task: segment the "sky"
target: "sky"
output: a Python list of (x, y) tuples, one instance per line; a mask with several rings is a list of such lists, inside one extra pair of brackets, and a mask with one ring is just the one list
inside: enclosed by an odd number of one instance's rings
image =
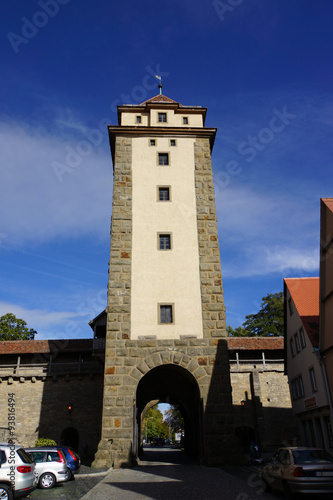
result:
[(117, 124), (116, 105), (140, 103), (158, 94), (156, 74), (162, 76), (163, 93), (181, 104), (208, 107), (206, 126), (218, 128), (212, 157), (227, 324), (236, 327), (244, 322), (246, 315), (257, 312), (265, 295), (282, 291), (284, 277), (318, 276), (320, 197), (333, 197), (332, 142), (333, 112), (332, 27), (333, 3), (325, 0), (167, 0), (125, 0), (121, 2), (97, 0), (17, 0), (3, 3), (1, 16), (0, 143), (1, 162), (0, 205), (0, 316), (10, 312), (23, 319), (38, 332), (36, 339), (92, 337), (88, 323), (106, 307), (112, 204), (112, 163), (107, 134), (107, 124)]

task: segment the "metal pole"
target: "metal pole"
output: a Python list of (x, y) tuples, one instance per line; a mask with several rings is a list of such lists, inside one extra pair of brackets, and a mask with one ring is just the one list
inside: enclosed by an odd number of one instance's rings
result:
[(148, 421), (151, 419), (153, 419), (153, 417), (148, 417), (146, 420), (146, 445), (147, 443), (147, 435), (148, 425)]

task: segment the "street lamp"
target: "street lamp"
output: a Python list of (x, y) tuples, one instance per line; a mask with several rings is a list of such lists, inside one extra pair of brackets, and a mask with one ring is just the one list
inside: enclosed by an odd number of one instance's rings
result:
[(153, 417), (148, 417), (146, 420), (146, 444), (147, 442), (147, 435), (148, 425), (148, 421), (151, 419), (153, 419)]

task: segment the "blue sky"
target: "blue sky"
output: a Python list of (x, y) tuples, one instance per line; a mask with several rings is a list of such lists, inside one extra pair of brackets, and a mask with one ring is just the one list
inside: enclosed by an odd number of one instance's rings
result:
[(1, 162), (0, 205), (0, 315), (11, 311), (39, 332), (37, 338), (88, 338), (93, 333), (87, 323), (106, 306), (112, 201), (112, 165), (105, 124), (117, 124), (116, 104), (139, 103), (159, 93), (154, 73), (162, 75), (164, 94), (185, 105), (200, 105), (208, 108), (206, 126), (218, 128), (212, 159), (214, 171), (222, 270), (227, 320), (234, 327), (242, 323), (246, 315), (256, 312), (264, 295), (281, 291), (284, 277), (318, 276), (319, 246), (319, 199), (333, 196), (332, 141), (333, 111), (332, 31), (333, 3), (326, 1), (300, 0), (188, 0), (107, 2), (102, 0), (19, 0), (3, 4), (1, 20), (0, 140)]

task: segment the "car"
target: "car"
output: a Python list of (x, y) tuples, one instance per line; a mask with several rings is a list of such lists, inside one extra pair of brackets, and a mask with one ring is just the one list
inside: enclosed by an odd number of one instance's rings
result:
[(288, 494), (301, 493), (307, 494), (332, 493), (333, 489), (333, 456), (324, 449), (307, 447), (284, 447), (279, 449), (272, 459), (262, 470), (262, 478), (267, 491), (273, 488), (284, 491)]
[(67, 463), (67, 466), (68, 480), (73, 480), (74, 478), (74, 474), (78, 473), (80, 469), (81, 463), (81, 461), (79, 456), (72, 448), (65, 446), (60, 446), (57, 448), (61, 448), (65, 455)]
[(35, 473), (35, 465), (32, 459), (21, 446), (7, 443), (5, 444), (0, 444), (0, 498), (3, 500), (7, 500), (18, 499), (26, 496), (35, 490), (37, 486), (37, 476)]
[(46, 489), (50, 489), (57, 483), (68, 481), (67, 464), (64, 452), (58, 447), (49, 446), (49, 447), (26, 448), (26, 450), (32, 457), (36, 465), (36, 471), (38, 475), (38, 484), (40, 488)]
[(151, 444), (152, 447), (163, 447), (164, 443), (164, 439), (160, 437), (156, 437), (152, 439)]

